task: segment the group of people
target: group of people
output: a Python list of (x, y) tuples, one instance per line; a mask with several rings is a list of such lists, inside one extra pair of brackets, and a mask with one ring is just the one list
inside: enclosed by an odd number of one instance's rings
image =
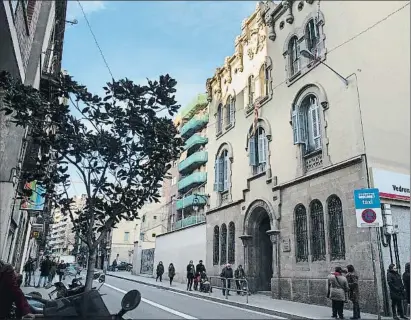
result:
[[(328, 276), (328, 289), (327, 296), (332, 302), (332, 317), (342, 319), (344, 318), (343, 314), (344, 304), (348, 302), (348, 300), (352, 301), (353, 307), (353, 315), (350, 319), (360, 319), (359, 293), (358, 276), (353, 266), (349, 264), (345, 270), (340, 267), (336, 267), (334, 272)], [(395, 320), (402, 319), (409, 319), (404, 315), (403, 303), (404, 299), (410, 305), (410, 265), (408, 262), (405, 266), (405, 271), (401, 277), (395, 264), (390, 264), (387, 273), (387, 281), (390, 293), (393, 317)]]
[(245, 285), (245, 281), (242, 281), (246, 278), (244, 268), (243, 270), (242, 265), (238, 265), (237, 269), (236, 269), (233, 274), (233, 268), (232, 270), (231, 264), (226, 264), (222, 270), (221, 274), (220, 272), (220, 276), (222, 279), (222, 288), (223, 286), (222, 293), (224, 295), (230, 295), (231, 281), (231, 279), (235, 278), (236, 289), (238, 295), (243, 294), (249, 294), (247, 287)]
[[(60, 283), (64, 278), (65, 272), (67, 265), (63, 260), (57, 261), (54, 259), (51, 260), (49, 256), (47, 256), (40, 262), (40, 274), (38, 282), (36, 287), (39, 288), (43, 281), (43, 288), (48, 284), (52, 283), (57, 273)], [(31, 286), (32, 278), (33, 275), (33, 283), (35, 287), (35, 282), (34, 275), (36, 268), (36, 264), (35, 266), (36, 259), (33, 259), (30, 257), (24, 266), (25, 276), (24, 286)]]

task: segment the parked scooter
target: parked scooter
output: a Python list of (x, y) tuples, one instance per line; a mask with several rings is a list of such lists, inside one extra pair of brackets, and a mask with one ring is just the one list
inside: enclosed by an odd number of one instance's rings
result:
[[(78, 277), (80, 278), (75, 278), (73, 279), (71, 284), (69, 284), (69, 288), (67, 288), (63, 282), (58, 282), (54, 283), (54, 285), (55, 289), (51, 292), (49, 293), (49, 297), (52, 301), (53, 295), (56, 294), (55, 298), (58, 299), (65, 297), (68, 297), (80, 294), (84, 292), (85, 290), (85, 286), (82, 282), (82, 277)], [(105, 279), (105, 275), (103, 281), (100, 281), (101, 275), (101, 273), (95, 273), (93, 277), (96, 281), (98, 278), (100, 283), (104, 283)], [(96, 289), (94, 286), (92, 289)]]

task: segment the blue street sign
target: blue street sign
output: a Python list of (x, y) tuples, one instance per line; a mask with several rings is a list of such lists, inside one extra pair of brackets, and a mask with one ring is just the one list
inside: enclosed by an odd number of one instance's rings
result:
[(380, 191), (376, 188), (372, 188), (374, 189), (362, 189), (354, 190), (354, 199), (355, 209), (380, 209), (381, 207), (379, 192)]

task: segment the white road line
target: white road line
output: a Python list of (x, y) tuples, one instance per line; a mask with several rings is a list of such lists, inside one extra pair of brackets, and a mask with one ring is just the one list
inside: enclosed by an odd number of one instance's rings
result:
[[(275, 319), (279, 319), (286, 320), (287, 318), (282, 317), (269, 314), (261, 312), (243, 308), (231, 305), (218, 302), (198, 297), (196, 297), (182, 293), (163, 289), (160, 290), (171, 292), (180, 295), (207, 302), (235, 309), (240, 310), (244, 312), (254, 313), (255, 314), (273, 318)], [(148, 285), (139, 283), (140, 285), (153, 288), (153, 286)], [(106, 284), (104, 284), (108, 286), (110, 285)], [(158, 289), (160, 288), (155, 288)], [(194, 319), (196, 318), (191, 318)]]
[[(197, 320), (198, 319), (194, 317), (189, 315), (167, 307), (159, 304), (155, 302), (143, 298), (140, 300), (155, 307), (175, 315), (185, 319)], [(117, 291), (125, 294), (128, 292), (124, 290), (123, 290), (109, 284), (105, 283), (104, 285)]]

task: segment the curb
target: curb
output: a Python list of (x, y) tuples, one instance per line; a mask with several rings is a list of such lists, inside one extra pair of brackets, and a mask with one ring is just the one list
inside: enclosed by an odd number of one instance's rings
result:
[(106, 276), (110, 276), (116, 278), (133, 282), (161, 289), (179, 293), (185, 295), (203, 299), (220, 303), (230, 305), (244, 309), (249, 309), (247, 310), (255, 311), (289, 319), (296, 319), (301, 320), (310, 319), (312, 318), (297, 316), (293, 314), (285, 313), (252, 305), (228, 300), (195, 293), (190, 293), (183, 290), (168, 287), (149, 283), (143, 281), (137, 280), (115, 275), (109, 274), (107, 272)]

